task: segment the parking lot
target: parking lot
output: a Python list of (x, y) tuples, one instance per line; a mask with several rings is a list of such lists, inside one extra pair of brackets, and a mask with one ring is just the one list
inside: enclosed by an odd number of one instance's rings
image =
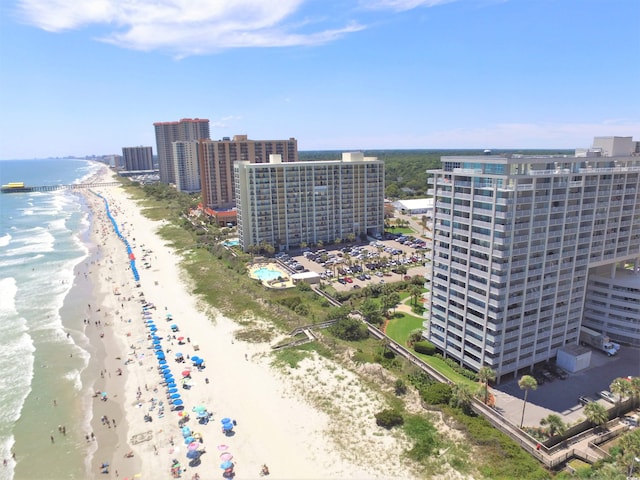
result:
[[(308, 271), (314, 272), (320, 275), (323, 281), (330, 282), (337, 291), (345, 291), (364, 287), (371, 284), (381, 284), (400, 281), (406, 278), (418, 275), (424, 277), (428, 269), (424, 266), (426, 253), (424, 240), (416, 242), (409, 240), (403, 243), (397, 239), (371, 241), (367, 244), (351, 244), (347, 246), (341, 245), (310, 249), (293, 256), (279, 254), (278, 259), (293, 271), (303, 272)], [(397, 270), (402, 264), (407, 268), (406, 274)]]
[[(570, 424), (584, 418), (583, 405), (579, 402), (579, 397), (587, 395), (609, 409), (613, 404), (601, 398), (597, 392), (609, 389), (610, 385), (615, 378), (631, 376), (640, 376), (640, 349), (623, 346), (617, 356), (610, 357), (593, 349), (590, 367), (579, 372), (569, 374), (566, 380), (556, 379), (538, 386), (537, 390), (529, 392), (525, 412), (525, 425), (538, 426), (540, 420), (553, 412), (562, 415), (564, 423)], [(499, 385), (492, 391), (496, 396), (496, 407), (512, 422), (519, 425), (522, 409), (524, 393), (518, 386), (517, 380), (512, 380)]]

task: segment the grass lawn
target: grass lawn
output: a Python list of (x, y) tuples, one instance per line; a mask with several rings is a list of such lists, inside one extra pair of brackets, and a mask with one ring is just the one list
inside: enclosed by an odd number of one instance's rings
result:
[(386, 334), (394, 340), (402, 345), (406, 345), (406, 341), (410, 333), (414, 330), (421, 328), (424, 319), (410, 315), (400, 313), (396, 313), (393, 319), (388, 322), (386, 329)]

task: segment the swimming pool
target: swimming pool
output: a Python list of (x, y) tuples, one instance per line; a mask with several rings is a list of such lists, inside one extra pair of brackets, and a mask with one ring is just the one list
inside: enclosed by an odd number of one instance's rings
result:
[(269, 267), (260, 267), (252, 272), (255, 277), (262, 281), (268, 281), (276, 279), (279, 277), (286, 277), (286, 274), (279, 270)]
[(239, 239), (235, 239), (231, 240), (228, 240), (223, 243), (226, 247), (238, 246), (240, 242), (239, 243)]

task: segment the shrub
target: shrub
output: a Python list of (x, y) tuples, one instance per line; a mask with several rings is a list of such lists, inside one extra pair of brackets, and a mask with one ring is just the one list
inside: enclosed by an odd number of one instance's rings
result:
[(425, 340), (423, 341), (419, 341), (414, 343), (413, 345), (413, 349), (418, 353), (420, 353), (428, 355), (432, 355), (435, 353), (436, 347), (430, 342)]
[(404, 395), (407, 391), (407, 387), (405, 382), (401, 379), (397, 379), (395, 383), (395, 388), (394, 386), (395, 394), (398, 396)]
[(349, 341), (355, 341), (367, 338), (368, 336), (368, 331), (366, 325), (358, 320), (351, 318), (344, 318), (339, 320), (329, 328), (330, 333), (341, 339)]
[(404, 424), (404, 420), (401, 414), (395, 410), (389, 409), (385, 409), (375, 414), (376, 422), (377, 425), (387, 429), (390, 429), (395, 426), (399, 426)]
[(421, 397), (427, 404), (434, 405), (445, 405), (449, 404), (452, 395), (452, 391), (451, 387), (447, 384), (438, 382), (430, 385), (424, 388), (420, 391)]

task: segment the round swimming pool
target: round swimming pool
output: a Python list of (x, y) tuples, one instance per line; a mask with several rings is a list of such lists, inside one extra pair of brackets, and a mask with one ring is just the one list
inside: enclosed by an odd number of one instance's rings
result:
[(268, 281), (276, 279), (279, 277), (283, 277), (287, 276), (281, 271), (270, 267), (261, 267), (253, 271), (253, 275), (262, 281)]

